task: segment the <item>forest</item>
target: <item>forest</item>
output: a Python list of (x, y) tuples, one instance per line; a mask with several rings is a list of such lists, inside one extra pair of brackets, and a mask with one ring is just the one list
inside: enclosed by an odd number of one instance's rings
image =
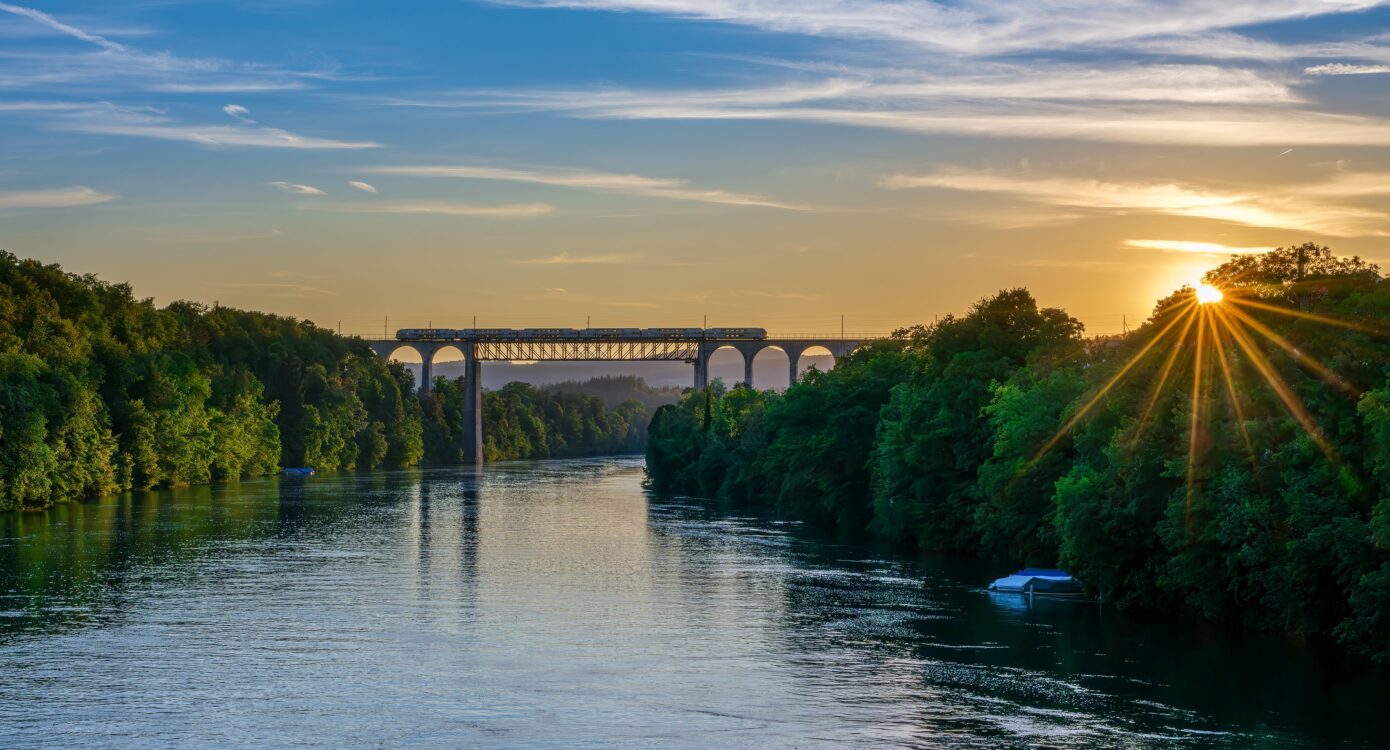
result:
[(980, 301), (963, 315), (908, 329), (854, 351), (826, 372), (812, 371), (782, 394), (714, 384), (654, 413), (647, 450), (648, 479), (654, 491), (716, 498), (732, 505), (762, 505), (842, 532), (872, 535), (924, 550), (982, 556), (1008, 565), (1064, 566), (1110, 606), (1186, 616), (1338, 643), (1352, 652), (1390, 664), (1390, 287), (1375, 266), (1308, 243), (1255, 256), (1237, 256), (1207, 274), (1200, 288), (1184, 288), (1157, 303), (1149, 320), (1126, 336), (1087, 339), (1080, 323), (1061, 309), (1041, 308), (1028, 290), (1008, 289)]
[[(424, 461), (457, 462), (461, 419), (461, 385), (437, 378), (437, 399), (416, 396), (413, 377), (403, 365), (377, 357), (364, 342), (288, 317), (181, 301), (158, 308), (151, 300), (135, 298), (132, 288), (0, 252), (0, 509), (29, 508), (125, 490), (184, 486), (273, 474), (282, 467), (312, 467), (319, 471), (408, 467)], [(488, 460), (642, 451), (649, 411), (637, 400), (608, 408), (600, 396), (547, 391), (516, 383), (484, 396)]]

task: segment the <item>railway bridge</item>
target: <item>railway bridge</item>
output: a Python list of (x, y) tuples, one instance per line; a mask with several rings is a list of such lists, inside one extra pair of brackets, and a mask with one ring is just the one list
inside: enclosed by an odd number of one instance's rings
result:
[(447, 347), (458, 350), (464, 358), (465, 419), (468, 424), (465, 455), (477, 464), (482, 463), (483, 432), (481, 403), (481, 364), (490, 361), (678, 361), (693, 365), (693, 387), (702, 388), (709, 384), (709, 362), (714, 353), (728, 348), (739, 353), (744, 363), (743, 384), (753, 387), (753, 359), (766, 348), (781, 349), (789, 359), (790, 383), (796, 380), (800, 359), (807, 350), (818, 346), (828, 351), (837, 360), (855, 349), (863, 340), (819, 337), (768, 337), (763, 329), (748, 328), (686, 329), (401, 329), (394, 338), (367, 340), (373, 351), (387, 359), (402, 349), (414, 349), (422, 359), (419, 390), (427, 395), (432, 383), (432, 369), (436, 355)]

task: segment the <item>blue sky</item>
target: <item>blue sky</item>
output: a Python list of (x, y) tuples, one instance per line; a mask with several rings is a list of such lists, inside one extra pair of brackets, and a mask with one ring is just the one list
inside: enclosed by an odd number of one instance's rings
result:
[(0, 247), (132, 284), (161, 302), (183, 297), (274, 310), (353, 330), (377, 330), (384, 315), (399, 323), (567, 324), (760, 323), (785, 332), (829, 330), (845, 313), (856, 330), (878, 331), (958, 310), (1001, 287), (1023, 285), (1104, 333), (1144, 315), (1155, 298), (1232, 253), (1312, 240), (1380, 261), (1390, 221), (1390, 7), (1363, 0), (1170, 3), (1041, 0), (1024, 4), (898, 0), (565, 0), (432, 3), (406, 11), (383, 3), (173, 2), (0, 4)]

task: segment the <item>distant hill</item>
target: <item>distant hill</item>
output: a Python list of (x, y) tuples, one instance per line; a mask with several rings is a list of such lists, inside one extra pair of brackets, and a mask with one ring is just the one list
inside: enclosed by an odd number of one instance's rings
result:
[(629, 375), (595, 377), (584, 381), (566, 381), (542, 386), (543, 390), (560, 393), (571, 393), (597, 396), (610, 409), (630, 400), (639, 401), (649, 412), (659, 406), (674, 403), (679, 399), (684, 388), (676, 386), (655, 387), (650, 385), (641, 377)]

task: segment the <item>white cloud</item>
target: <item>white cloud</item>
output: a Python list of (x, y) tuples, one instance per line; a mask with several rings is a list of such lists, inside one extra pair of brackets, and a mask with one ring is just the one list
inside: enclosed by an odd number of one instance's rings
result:
[(266, 184), (284, 192), (295, 194), (321, 196), (326, 194), (323, 190), (310, 185), (289, 183), (284, 181), (271, 181)]
[(645, 177), (640, 175), (553, 168), (533, 169), (515, 169), (480, 166), (383, 166), (369, 169), (371, 173), (427, 177), (440, 177), (518, 182), (637, 195), (664, 199), (794, 210), (809, 210), (804, 206), (787, 203), (756, 195), (689, 187), (687, 180)]
[(639, 256), (614, 254), (578, 256), (567, 253), (561, 253), (552, 256), (519, 260), (514, 263), (521, 265), (597, 265), (620, 264), (635, 260)]
[(349, 185), (361, 191), (374, 194), (378, 192), (377, 188), (371, 184), (361, 181), (352, 180), (347, 182)]
[(1265, 253), (1275, 249), (1269, 246), (1247, 247), (1239, 247), (1209, 242), (1160, 239), (1126, 239), (1123, 244), (1128, 247), (1139, 249), (1157, 250), (1171, 252), (1218, 256)]
[(1390, 65), (1365, 65), (1338, 63), (1331, 63), (1307, 67), (1304, 72), (1310, 75), (1331, 76), (1377, 74), (1390, 73)]
[(9, 75), (0, 78), (0, 87), (24, 87), (103, 82), (111, 86), (171, 91), (271, 91), (303, 88), (320, 73), (283, 70), (274, 66), (236, 63), (227, 60), (184, 58), (168, 52), (146, 52), (69, 23), (38, 9), (0, 2), (0, 12), (28, 20), (37, 29), (78, 40), (94, 47), (75, 52), (67, 49), (30, 52), (10, 49), (0, 51)]
[(968, 170), (952, 168), (923, 175), (893, 175), (881, 181), (882, 186), (891, 189), (934, 188), (1003, 195), (1031, 203), (1117, 214), (1141, 213), (1202, 218), (1255, 227), (1308, 231), (1329, 236), (1358, 237), (1390, 235), (1390, 216), (1382, 205), (1359, 205), (1356, 200), (1390, 194), (1390, 182), (1379, 175), (1336, 173), (1321, 182), (1303, 185), (1236, 188), (1169, 181), (1106, 180), (1055, 176), (1039, 176), (1031, 173)]
[[(434, 105), (551, 111), (586, 119), (799, 121), (844, 126), (991, 138), (1096, 141), (1124, 143), (1212, 146), (1390, 145), (1390, 118), (1325, 112), (1293, 107), (1301, 100), (1273, 78), (1245, 77), (1243, 73), (1200, 66), (1203, 71), (1187, 89), (1174, 85), (1162, 90), (1162, 73), (1118, 74), (1109, 82), (1101, 72), (1067, 73), (1063, 83), (1041, 75), (1010, 82), (1006, 75), (970, 95), (972, 83), (846, 82), (720, 90), (621, 90), (496, 92), (439, 100)], [(1228, 87), (1213, 87), (1199, 82), (1206, 76), (1230, 78)], [(1164, 97), (1173, 101), (1127, 102), (1123, 99)], [(1022, 95), (1029, 90), (1042, 100)]]
[(417, 202), (376, 202), (366, 203), (315, 205), (314, 208), (326, 208), (339, 211), (358, 213), (417, 214), (432, 214), (464, 217), (519, 218), (542, 216), (553, 212), (553, 206), (543, 203), (504, 204), (500, 205), (483, 205), (434, 201), (421, 201)]
[(255, 147), (306, 150), (326, 150), (378, 148), (380, 144), (369, 141), (348, 141), (302, 135), (276, 128), (245, 123), (233, 125), (190, 125), (177, 122), (156, 112), (106, 104), (43, 107), (41, 102), (30, 102), (26, 108), (15, 108), (10, 110), (47, 118), (53, 129), (100, 134), (140, 137), (187, 142), (220, 147)]
[(83, 185), (63, 188), (23, 191), (0, 192), (0, 209), (25, 208), (53, 208), (74, 207), (106, 202), (115, 199), (115, 195), (99, 192)]
[(1354, 12), (1382, 5), (1384, 0), (1238, 0), (1216, 3), (1199, 0), (1137, 0), (1122, 3), (1109, 0), (1037, 0), (1021, 3), (999, 3), (994, 0), (964, 0), (952, 4), (895, 0), (739, 0), (735, 2), (707, 0), (493, 0), (513, 6), (639, 12), (744, 25), (769, 31), (855, 39), (876, 39), (896, 41), (937, 50), (976, 55), (1086, 47), (1152, 37), (1192, 35), (1284, 20)]
[(249, 117), (249, 110), (244, 106), (233, 104), (228, 104), (222, 108), (224, 113), (237, 120), (249, 124), (255, 124), (255, 121)]

